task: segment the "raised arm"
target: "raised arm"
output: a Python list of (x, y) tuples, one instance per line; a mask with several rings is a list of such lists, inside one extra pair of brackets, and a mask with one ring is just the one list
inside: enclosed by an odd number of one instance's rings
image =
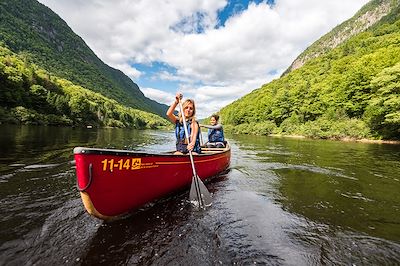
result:
[(203, 127), (211, 129), (222, 129), (222, 125), (221, 124), (213, 125), (215, 126), (211, 125), (206, 125), (200, 124), (201, 127)]
[(178, 117), (174, 115), (174, 111), (179, 102), (179, 99), (183, 98), (181, 93), (177, 93), (175, 97), (175, 101), (173, 102), (167, 111), (166, 114), (169, 120), (174, 124), (175, 124), (178, 119)]

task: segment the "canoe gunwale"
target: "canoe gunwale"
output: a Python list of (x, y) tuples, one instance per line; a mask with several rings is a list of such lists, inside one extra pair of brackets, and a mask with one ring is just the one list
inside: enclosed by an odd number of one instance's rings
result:
[[(74, 154), (93, 154), (106, 155), (125, 156), (148, 157), (158, 156), (167, 157), (173, 157), (177, 158), (184, 157), (188, 156), (188, 154), (183, 155), (179, 154), (174, 154), (174, 151), (168, 152), (152, 153), (135, 151), (125, 150), (112, 149), (94, 148), (80, 147), (76, 147), (73, 151)], [(229, 143), (226, 148), (205, 148), (205, 153), (199, 153), (201, 154), (192, 155), (195, 157), (214, 156), (218, 154), (222, 154), (230, 150)], [(212, 153), (209, 152), (212, 151)]]

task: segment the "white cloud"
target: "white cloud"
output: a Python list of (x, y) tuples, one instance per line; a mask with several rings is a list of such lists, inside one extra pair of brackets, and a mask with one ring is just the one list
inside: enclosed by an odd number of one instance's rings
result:
[[(337, 25), (349, 18), (369, 0), (297, 0), (277, 0), (272, 10), (266, 3), (250, 4), (248, 9), (230, 18), (223, 27), (215, 28), (218, 23), (217, 12), (228, 3), (224, 0), (178, 0), (174, 1), (162, 0), (147, 1), (143, 0), (130, 1), (124, 0), (38, 0), (50, 7), (66, 21), (77, 34), (81, 36), (101, 59), (108, 64), (120, 69), (134, 80), (144, 73), (129, 67), (128, 63), (150, 63), (156, 61), (165, 63), (177, 69), (175, 74), (164, 72), (157, 75), (168, 80), (179, 80), (181, 85), (179, 89), (196, 99), (199, 117), (207, 116), (225, 105), (276, 77), (268, 74), (272, 72), (282, 73), (306, 47)], [(162, 93), (155, 93), (151, 89), (141, 88), (145, 95), (163, 103), (169, 103), (173, 100), (164, 101), (159, 97)], [(196, 33), (200, 25), (205, 31)], [(172, 97), (167, 92), (164, 96)], [(192, 84), (203, 84), (196, 87)]]
[(141, 88), (141, 90), (144, 94), (147, 97), (155, 100), (160, 103), (163, 103), (168, 105), (172, 103), (174, 100), (175, 94), (169, 93), (158, 89), (150, 88)]
[(142, 73), (128, 64), (127, 63), (124, 63), (120, 64), (116, 64), (115, 63), (114, 68), (121, 70), (123, 72), (132, 79), (134, 80), (140, 77)]

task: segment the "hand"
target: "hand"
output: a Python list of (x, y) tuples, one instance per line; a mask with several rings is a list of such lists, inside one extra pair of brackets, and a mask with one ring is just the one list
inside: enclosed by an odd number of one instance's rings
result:
[(192, 142), (188, 144), (187, 147), (188, 150), (191, 151), (193, 150), (195, 143), (192, 143)]
[(183, 96), (182, 93), (178, 92), (177, 94), (176, 92), (175, 100), (177, 104), (181, 98), (182, 99)]
[(204, 125), (203, 124), (199, 124), (199, 127), (204, 127)]

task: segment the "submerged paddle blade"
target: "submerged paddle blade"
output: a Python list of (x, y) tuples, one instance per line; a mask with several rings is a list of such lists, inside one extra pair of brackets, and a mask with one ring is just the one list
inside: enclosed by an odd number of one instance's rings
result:
[(193, 176), (192, 178), (192, 182), (190, 191), (189, 196), (190, 201), (195, 207), (199, 207), (203, 208), (206, 207), (211, 206), (212, 202), (212, 198), (210, 193), (204, 184), (198, 176)]

